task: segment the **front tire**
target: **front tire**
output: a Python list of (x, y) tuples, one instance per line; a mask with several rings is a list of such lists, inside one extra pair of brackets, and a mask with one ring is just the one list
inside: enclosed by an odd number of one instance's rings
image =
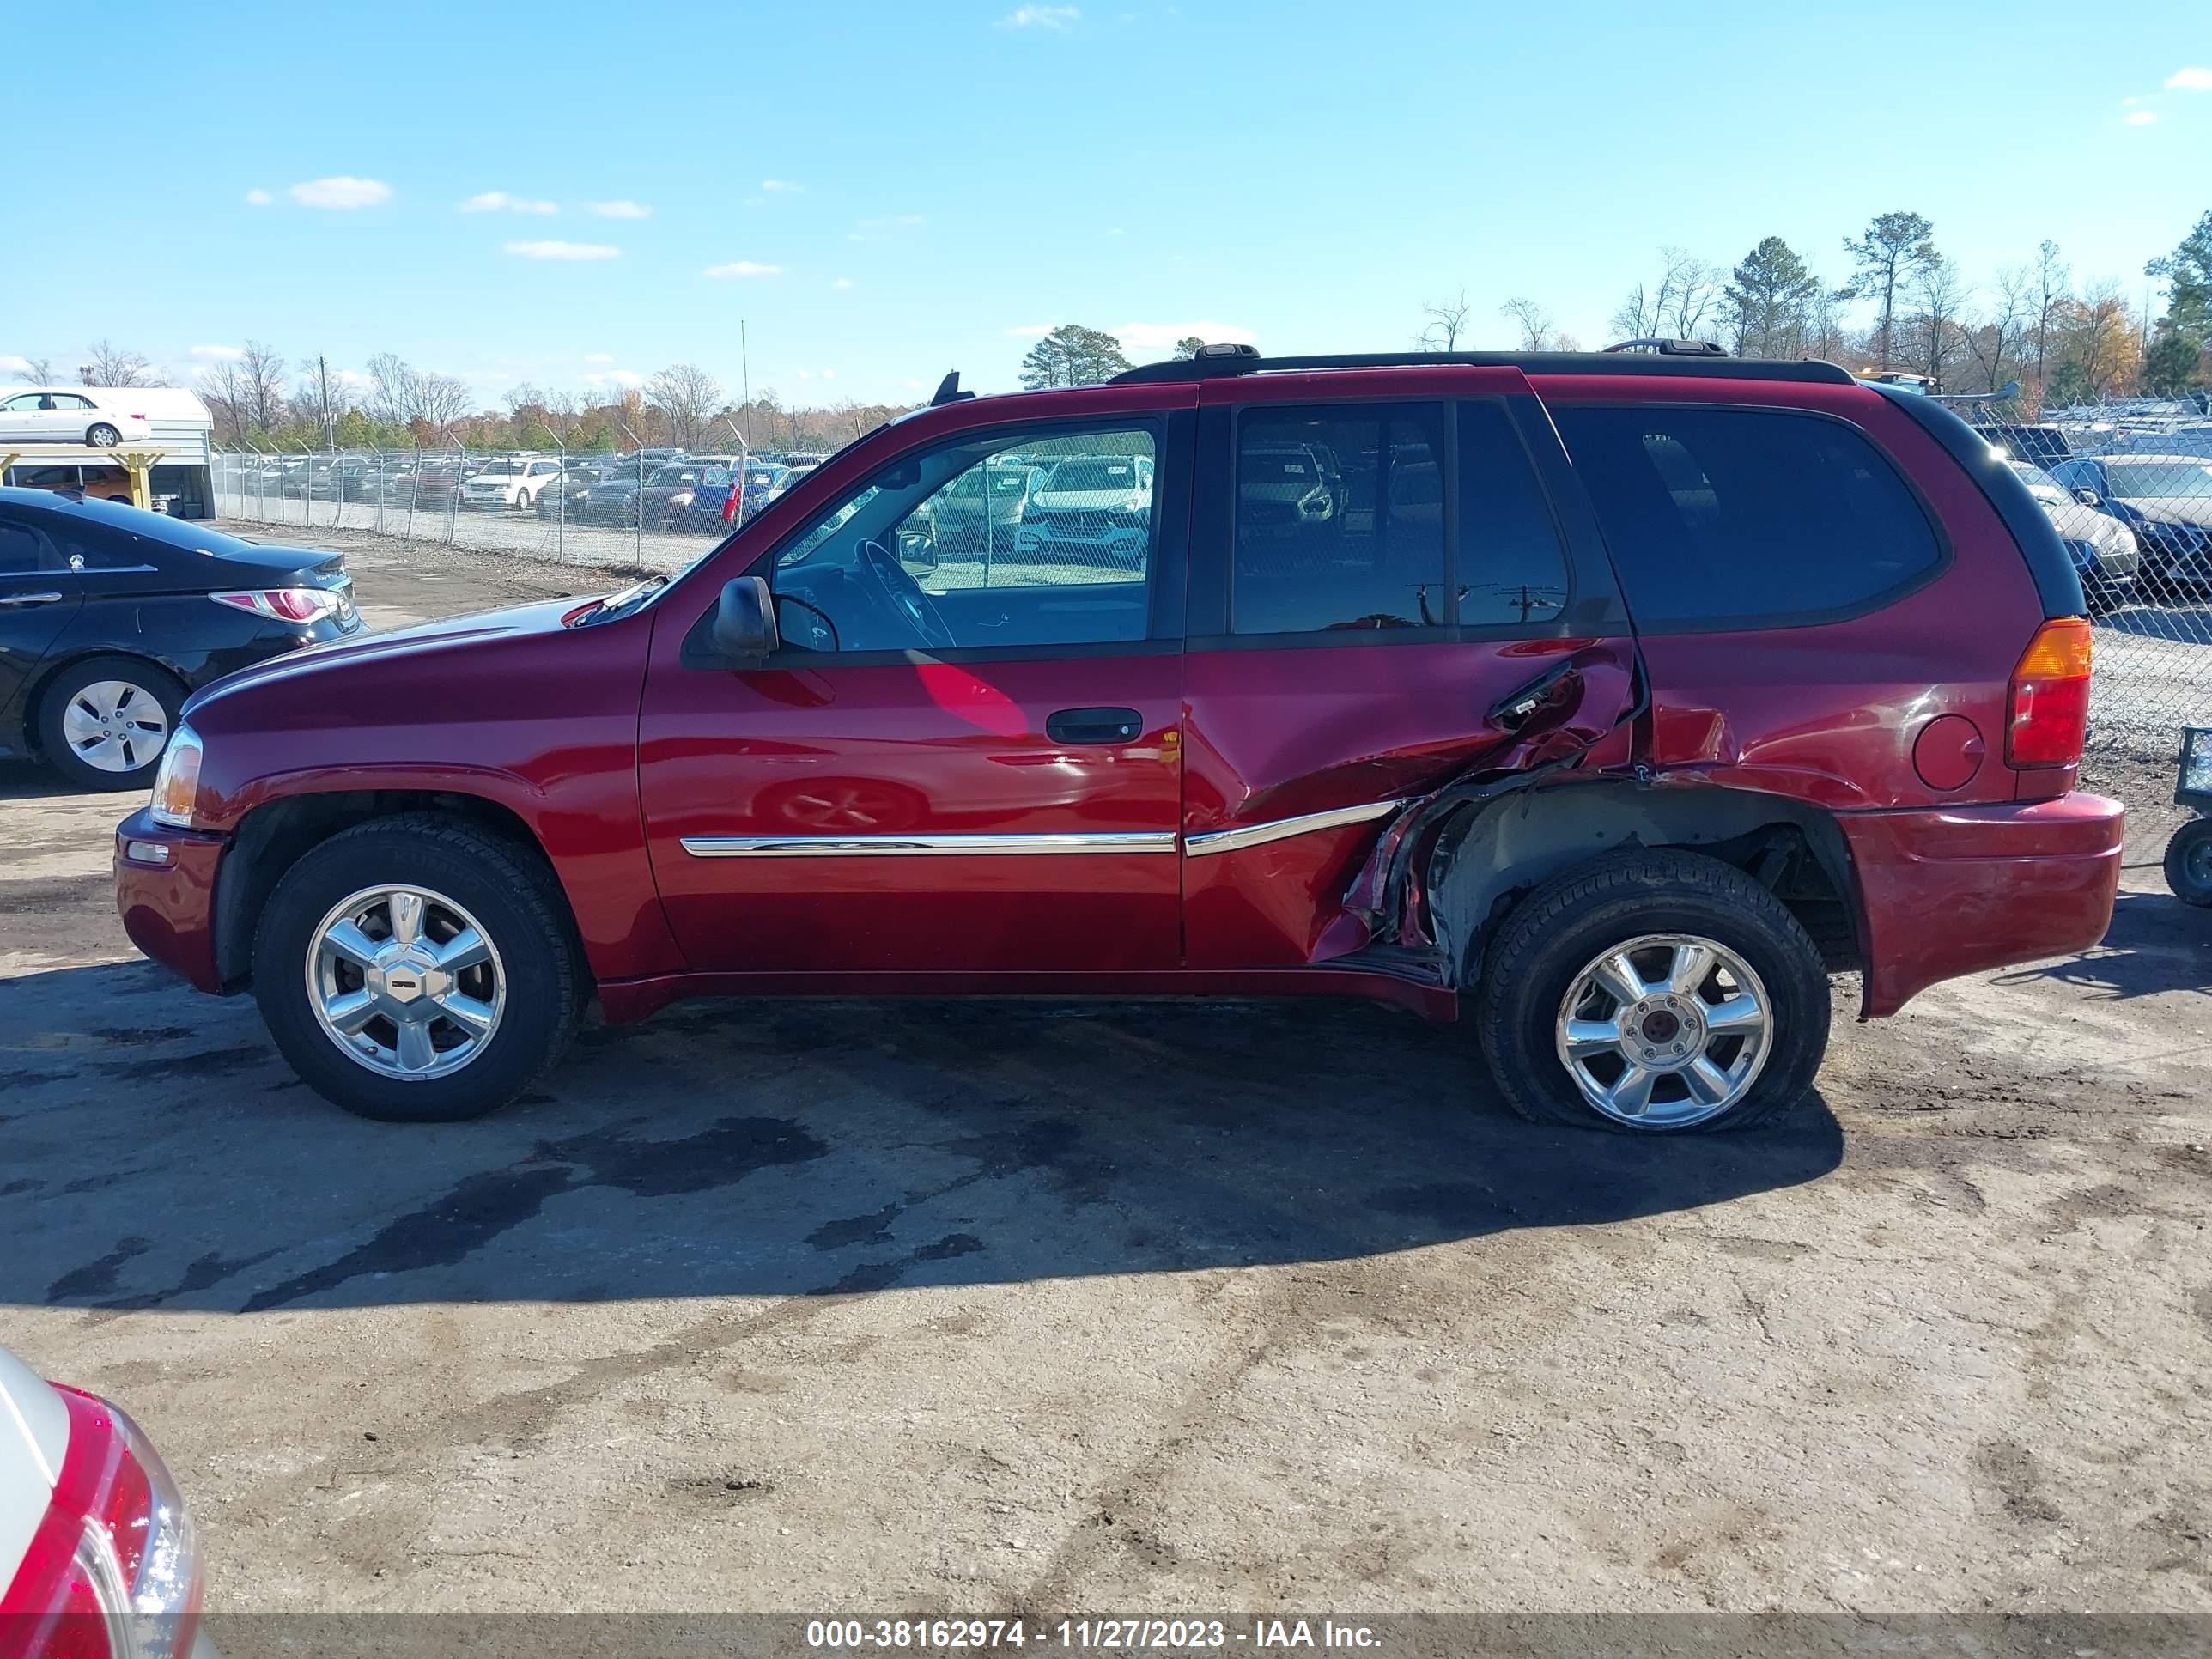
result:
[(1820, 951), (1787, 908), (1765, 888), (1731, 866), (1697, 854), (1664, 850), (1610, 854), (1546, 881), (1512, 913), (1489, 951), (1475, 1002), (1476, 1037), (1500, 1090), (1514, 1109), (1532, 1120), (1640, 1133), (1695, 1133), (1746, 1127), (1792, 1104), (1810, 1088), (1825, 1053), (1829, 1030), (1829, 988)]
[(112, 655), (90, 658), (65, 670), (44, 690), (40, 702), (39, 728), (42, 753), (51, 765), (72, 783), (87, 789), (116, 791), (149, 788), (161, 754), (177, 723), (185, 696), (185, 688), (169, 673), (140, 659)]
[(2164, 856), (2164, 871), (2170, 889), (2180, 901), (2194, 907), (2212, 908), (2212, 819), (2197, 818), (2182, 826), (2170, 840)]
[(481, 1116), (510, 1103), (556, 1061), (574, 1034), (584, 995), (583, 979), (556, 883), (534, 856), (499, 838), (433, 814), (411, 814), (358, 825), (311, 849), (283, 876), (263, 912), (253, 949), (255, 994), (274, 1042), (301, 1078), (328, 1101), (362, 1117), (389, 1121), (453, 1121)]

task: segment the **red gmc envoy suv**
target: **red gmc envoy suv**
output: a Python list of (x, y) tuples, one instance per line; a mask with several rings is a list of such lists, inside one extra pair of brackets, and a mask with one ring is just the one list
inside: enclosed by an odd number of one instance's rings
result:
[[(118, 904), (133, 941), (205, 992), (252, 987), (276, 1045), (312, 1087), (355, 1113), (398, 1121), (465, 1118), (508, 1102), (555, 1060), (591, 1001), (614, 1022), (702, 994), (1352, 994), (1468, 1024), (1505, 1099), (1529, 1116), (1654, 1133), (1748, 1124), (1808, 1090), (1828, 1041), (1830, 971), (1856, 970), (1867, 1016), (1888, 1015), (1933, 981), (2092, 945), (2106, 930), (2118, 875), (2122, 807), (2075, 790), (2087, 710), (2091, 647), (2081, 591), (2062, 544), (2013, 471), (1942, 407), (1815, 362), (1759, 362), (1691, 353), (1267, 359), (1231, 346), (1088, 387), (975, 399), (950, 377), (932, 405), (862, 437), (682, 573), (589, 602), (550, 602), (325, 646), (232, 675), (192, 698), (145, 809), (118, 830)], [(964, 498), (1013, 503), (939, 543)]]

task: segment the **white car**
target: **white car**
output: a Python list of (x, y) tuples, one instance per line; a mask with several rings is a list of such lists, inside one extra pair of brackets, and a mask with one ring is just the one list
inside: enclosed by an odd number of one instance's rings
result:
[(195, 1528), (168, 1472), (136, 1425), (118, 1409), (95, 1396), (48, 1382), (0, 1349), (0, 1651), (104, 1655), (116, 1659), (214, 1659), (214, 1650), (198, 1628), (203, 1580)]
[(149, 441), (153, 432), (146, 414), (131, 410), (129, 390), (47, 387), (5, 392), (0, 398), (0, 441), (25, 441), (111, 448), (121, 441)]
[(501, 507), (526, 510), (534, 507), (540, 494), (562, 475), (559, 462), (549, 459), (513, 459), (494, 462), (466, 477), (460, 487), (460, 504), (467, 507)]

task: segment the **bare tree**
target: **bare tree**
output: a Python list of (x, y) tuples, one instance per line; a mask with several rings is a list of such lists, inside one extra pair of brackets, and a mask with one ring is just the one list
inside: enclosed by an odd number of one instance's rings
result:
[(723, 401), (723, 389), (702, 368), (681, 362), (656, 372), (645, 388), (646, 402), (665, 415), (678, 444), (689, 448)]
[(52, 360), (49, 358), (25, 358), (26, 368), (16, 372), (16, 379), (20, 382), (38, 386), (51, 386), (54, 384)]
[(2029, 272), (2019, 267), (2009, 267), (1998, 272), (1986, 313), (1981, 318), (1966, 322), (1964, 330), (1965, 344), (1972, 356), (1984, 384), (1975, 389), (1995, 392), (2004, 388), (2008, 365), (2017, 369), (2027, 321), (2034, 307), (2033, 279)]
[(282, 382), (287, 365), (283, 356), (263, 342), (246, 340), (239, 362), (247, 382), (247, 400), (252, 425), (264, 432), (282, 423), (287, 412)]
[(235, 445), (243, 443), (252, 416), (252, 401), (247, 379), (242, 365), (237, 360), (224, 360), (201, 368), (198, 379), (198, 391)]
[(1462, 334), (1468, 331), (1471, 305), (1462, 287), (1455, 300), (1440, 302), (1425, 301), (1420, 308), (1428, 320), (1416, 337), (1416, 344), (1423, 349), (1451, 351), (1458, 349)]
[(428, 422), (438, 441), (447, 441), (456, 419), (464, 412), (469, 396), (469, 386), (458, 378), (434, 372), (422, 372), (412, 374), (417, 417)]
[(115, 347), (104, 338), (88, 348), (88, 362), (84, 367), (85, 384), (97, 386), (125, 387), (149, 386), (158, 383), (149, 360), (142, 353)]
[(1966, 285), (1955, 262), (1936, 253), (1916, 265), (1911, 276), (1907, 299), (1916, 307), (1908, 320), (1915, 344), (1914, 356), (1923, 372), (1940, 387), (1947, 368), (1958, 356), (1963, 345), (1958, 316), (1966, 297)]
[(301, 359), (300, 368), (302, 377), (294, 400), (295, 411), (302, 417), (317, 422), (334, 446), (337, 422), (354, 404), (355, 398), (341, 378), (331, 368), (326, 357), (319, 354), (313, 357)]
[(1622, 338), (1696, 338), (1717, 324), (1724, 275), (1679, 246), (1662, 248), (1662, 270), (1656, 285), (1635, 284), (1612, 319), (1612, 326)]
[(370, 356), (367, 367), (371, 384), (369, 406), (371, 414), (379, 421), (392, 424), (408, 424), (422, 413), (419, 374), (394, 353), (385, 352)]
[(1552, 315), (1537, 302), (1527, 297), (1516, 296), (1500, 307), (1502, 313), (1513, 319), (1518, 329), (1519, 346), (1523, 351), (1537, 352), (1558, 349), (1558, 340)]
[(2046, 239), (2039, 244), (2034, 280), (2038, 305), (2035, 326), (2035, 379), (2039, 385), (2047, 381), (2048, 350), (2053, 323), (2059, 308), (2068, 300), (2070, 273), (2055, 241)]

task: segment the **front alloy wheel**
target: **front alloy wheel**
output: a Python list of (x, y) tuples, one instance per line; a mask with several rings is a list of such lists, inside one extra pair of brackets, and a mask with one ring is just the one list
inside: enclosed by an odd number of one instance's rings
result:
[(507, 978), (496, 948), (470, 912), (441, 892), (414, 887), (362, 889), (337, 902), (314, 931), (307, 965), (309, 994), (323, 1031), (350, 1058), (381, 1076), (398, 1079), (434, 1078), (455, 1073), (481, 1055), (497, 1031), (507, 1002)]

